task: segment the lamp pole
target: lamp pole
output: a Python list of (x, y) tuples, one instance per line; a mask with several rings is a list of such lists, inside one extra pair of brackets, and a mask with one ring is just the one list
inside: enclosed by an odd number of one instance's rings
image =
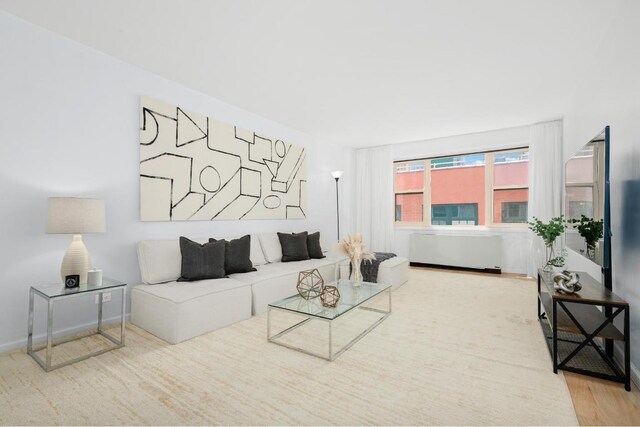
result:
[(343, 171), (334, 171), (330, 173), (335, 180), (336, 186), (336, 203), (337, 225), (337, 233), (338, 241), (340, 241), (340, 237), (339, 206), (339, 180), (343, 173)]
[(335, 177), (336, 189), (336, 202), (337, 222), (337, 236), (339, 242), (340, 240), (340, 232), (339, 211), (339, 176)]

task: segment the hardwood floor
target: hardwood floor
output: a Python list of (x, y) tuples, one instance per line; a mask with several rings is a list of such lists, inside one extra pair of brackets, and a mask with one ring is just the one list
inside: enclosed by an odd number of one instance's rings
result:
[[(633, 382), (631, 392), (625, 391), (622, 384), (567, 372), (563, 372), (570, 392), (578, 420), (581, 425), (640, 425), (640, 391)], [(503, 273), (495, 276), (534, 281), (525, 275)], [(458, 270), (457, 273), (487, 276), (493, 276), (494, 274), (481, 272)], [(427, 269), (438, 270), (437, 268), (425, 268)]]
[(580, 425), (640, 425), (640, 391), (633, 383), (631, 392), (626, 392), (623, 385), (616, 383), (576, 374), (563, 372), (569, 389)]

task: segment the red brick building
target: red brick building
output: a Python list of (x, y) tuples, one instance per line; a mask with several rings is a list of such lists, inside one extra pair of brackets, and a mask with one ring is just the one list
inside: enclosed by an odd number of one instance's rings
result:
[[(435, 225), (487, 225), (485, 216), (487, 200), (485, 186), (486, 168), (484, 164), (441, 167), (432, 165), (430, 171), (431, 223)], [(494, 163), (493, 178), (493, 223), (509, 223), (526, 222), (526, 209), (528, 197), (528, 160)], [(397, 170), (396, 175), (396, 196), (396, 219), (405, 222), (422, 222), (424, 198), (423, 194), (425, 169), (424, 165), (430, 165), (429, 160), (422, 162), (414, 162), (404, 169)]]

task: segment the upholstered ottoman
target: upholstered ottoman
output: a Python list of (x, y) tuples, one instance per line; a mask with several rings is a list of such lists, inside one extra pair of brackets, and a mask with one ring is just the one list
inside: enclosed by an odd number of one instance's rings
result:
[[(409, 261), (405, 258), (399, 257), (395, 257), (382, 262), (379, 267), (377, 281), (379, 283), (384, 283), (392, 285), (392, 289), (395, 290), (408, 281)], [(340, 278), (348, 278), (350, 273), (349, 260), (340, 263)]]

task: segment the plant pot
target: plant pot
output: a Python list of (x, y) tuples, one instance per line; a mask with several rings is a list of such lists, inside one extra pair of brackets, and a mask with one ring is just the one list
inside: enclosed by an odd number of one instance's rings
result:
[(545, 265), (543, 267), (543, 271), (548, 272), (552, 272), (553, 270), (553, 266), (548, 262), (552, 259), (555, 258), (555, 249), (554, 245), (550, 245), (552, 246), (545, 246), (546, 251), (545, 252), (546, 257), (545, 261)]
[(552, 266), (552, 271), (551, 269), (552, 274), (560, 273), (560, 272), (564, 271), (565, 267), (563, 266), (559, 267), (555, 266)]

